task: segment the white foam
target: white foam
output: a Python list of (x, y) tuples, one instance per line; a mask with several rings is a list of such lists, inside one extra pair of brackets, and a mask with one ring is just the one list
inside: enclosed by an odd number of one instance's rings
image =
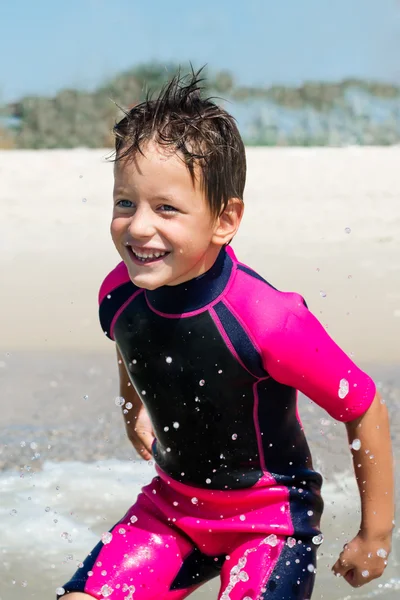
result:
[[(82, 554), (83, 558), (98, 541), (98, 531), (106, 531), (120, 518), (124, 515), (128, 507), (133, 504), (141, 487), (155, 475), (154, 468), (143, 461), (134, 463), (111, 460), (99, 463), (89, 464), (76, 462), (44, 463), (42, 472), (33, 473), (26, 472), (22, 478), (18, 473), (6, 473), (0, 476), (0, 495), (2, 499), (0, 514), (1, 545), (6, 552), (11, 553), (58, 555), (64, 553)], [(69, 535), (61, 537), (65, 531)]]

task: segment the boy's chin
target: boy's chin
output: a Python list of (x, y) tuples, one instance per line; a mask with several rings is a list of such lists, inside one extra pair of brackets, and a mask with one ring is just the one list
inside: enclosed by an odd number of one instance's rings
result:
[(160, 278), (148, 277), (141, 275), (134, 275), (130, 273), (130, 279), (134, 285), (145, 290), (152, 291), (158, 288), (168, 284), (168, 281)]

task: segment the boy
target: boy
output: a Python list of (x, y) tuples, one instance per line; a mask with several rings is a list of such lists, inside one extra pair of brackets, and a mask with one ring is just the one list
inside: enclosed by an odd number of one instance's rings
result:
[(232, 117), (200, 94), (197, 74), (187, 84), (176, 76), (158, 98), (135, 107), (115, 126), (116, 146), (114, 201), (111, 234), (122, 261), (106, 278), (100, 290), (100, 319), (105, 334), (116, 342), (125, 419), (129, 437), (146, 460), (154, 456), (158, 476), (145, 488), (120, 522), (105, 535), (64, 589), (75, 600), (110, 597), (114, 600), (180, 600), (212, 577), (221, 576), (220, 600), (305, 600), (311, 597), (315, 574), (317, 548), (322, 541), (319, 525), (323, 507), (320, 475), (315, 471), (297, 411), (297, 389), (326, 409), (333, 418), (346, 423), (362, 501), (362, 515), (359, 534), (346, 546), (332, 569), (355, 587), (382, 575), (390, 549), (394, 515), (392, 460), (387, 412), (369, 376), (361, 371), (332, 340), (297, 293), (280, 292), (236, 258), (229, 245), (241, 224), (246, 167), (244, 146)]

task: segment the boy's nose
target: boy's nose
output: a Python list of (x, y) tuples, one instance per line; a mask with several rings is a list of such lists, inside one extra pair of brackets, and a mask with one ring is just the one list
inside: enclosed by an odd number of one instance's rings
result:
[(153, 220), (150, 215), (145, 211), (138, 211), (132, 216), (129, 228), (129, 232), (132, 237), (137, 239), (142, 238), (147, 238), (152, 236), (155, 232), (155, 228)]

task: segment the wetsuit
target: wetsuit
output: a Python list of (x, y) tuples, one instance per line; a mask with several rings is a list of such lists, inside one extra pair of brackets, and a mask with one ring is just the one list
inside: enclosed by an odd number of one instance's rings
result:
[(117, 343), (131, 380), (151, 418), (155, 434), (153, 453), (158, 475), (141, 493), (136, 503), (112, 530), (110, 538), (99, 543), (64, 589), (68, 591), (80, 590), (99, 598), (109, 595), (114, 600), (177, 600), (188, 596), (195, 588), (220, 573), (222, 600), (301, 600), (311, 598), (314, 577), (316, 549), (322, 538), (319, 527), (323, 504), (320, 493), (322, 478), (313, 468), (310, 452), (297, 411), (297, 389), (326, 410), (336, 420), (346, 422), (363, 415), (375, 397), (375, 383), (346, 356), (308, 309), (301, 295), (278, 291), (253, 270), (238, 262), (231, 248), (223, 248), (212, 268), (202, 276), (176, 286), (165, 286), (149, 292), (133, 285), (122, 262), (104, 279), (99, 296), (101, 325), (106, 335)]

